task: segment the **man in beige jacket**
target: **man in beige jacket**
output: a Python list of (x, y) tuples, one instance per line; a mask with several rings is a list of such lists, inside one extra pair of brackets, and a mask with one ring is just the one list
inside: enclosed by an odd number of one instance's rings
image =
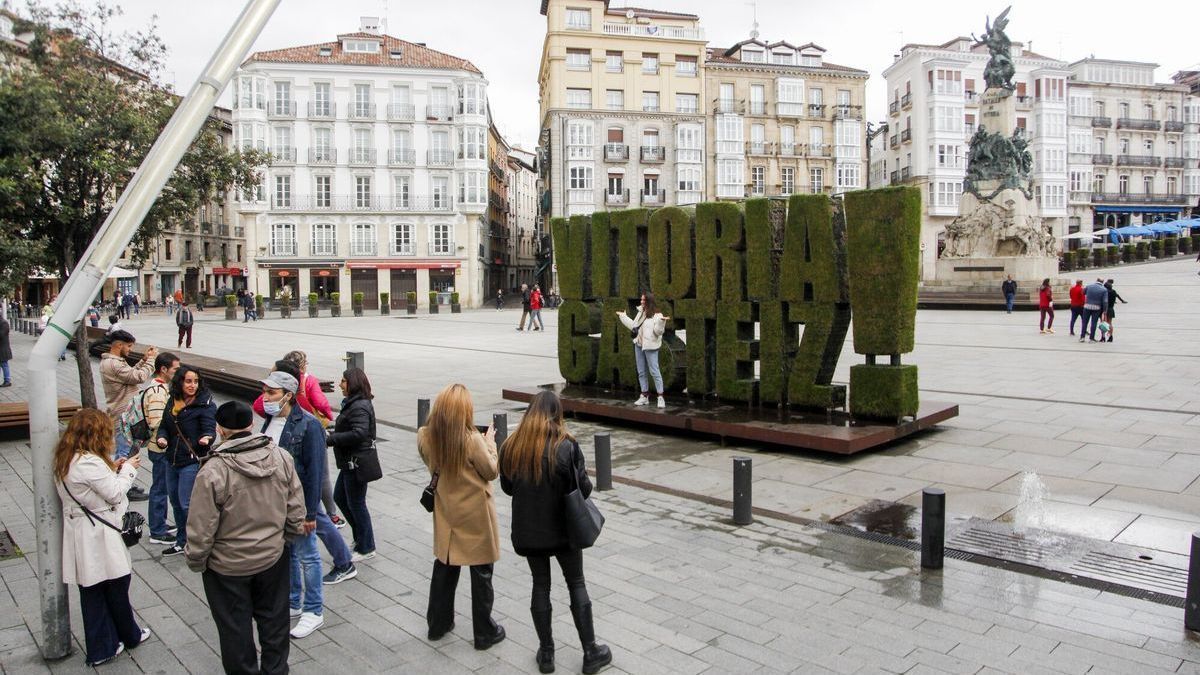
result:
[[(130, 455), (133, 449), (129, 440), (120, 428), (120, 418), (143, 383), (151, 378), (158, 349), (152, 346), (146, 349), (142, 359), (136, 366), (129, 366), (128, 358), (136, 341), (133, 335), (122, 329), (107, 334), (110, 341), (109, 352), (102, 355), (99, 369), (106, 400), (106, 412), (114, 422), (116, 459), (121, 459)], [(130, 501), (143, 501), (149, 498), (140, 487), (132, 486), (126, 495)]]
[[(287, 543), (304, 533), (305, 507), (303, 489), (290, 456), (262, 434), (252, 433), (253, 412), (247, 404), (236, 400), (219, 406), (215, 417), (221, 441), (203, 460), (194, 484), (187, 522), (186, 562), (193, 571), (202, 572), (206, 596), (218, 631), (223, 665), (227, 673), (288, 673), (290, 564)], [(253, 638), (252, 618), (256, 623), (261, 647), (261, 669)]]

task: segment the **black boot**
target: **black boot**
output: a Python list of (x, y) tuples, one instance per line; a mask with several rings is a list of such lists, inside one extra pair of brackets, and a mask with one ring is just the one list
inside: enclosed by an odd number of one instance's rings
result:
[(492, 610), (494, 599), (494, 593), (492, 583), (492, 564), (486, 565), (475, 565), (470, 567), (471, 582), (474, 647), (478, 650), (485, 650), (505, 639), (506, 635), (504, 628), (496, 623), (492, 617)]
[(583, 673), (590, 675), (596, 673), (613, 661), (610, 649), (606, 646), (595, 642), (591, 602), (580, 606), (572, 605), (571, 612), (579, 635), (583, 650)]
[(531, 609), (533, 624), (539, 639), (539, 648), (536, 655), (536, 660), (540, 673), (551, 673), (555, 672), (554, 655), (555, 649), (552, 634), (552, 609), (547, 608), (543, 609)]
[(438, 640), (454, 628), (454, 606), (455, 592), (461, 567), (445, 565), (436, 559), (431, 578), (428, 609), (427, 614), (428, 638), (432, 640)]

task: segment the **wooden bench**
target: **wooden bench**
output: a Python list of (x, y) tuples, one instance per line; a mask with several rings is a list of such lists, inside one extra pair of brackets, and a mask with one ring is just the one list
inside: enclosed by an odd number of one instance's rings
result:
[[(0, 428), (29, 428), (29, 411), (27, 402), (18, 402), (14, 403), (0, 403)], [(58, 419), (63, 420), (71, 418), (81, 407), (78, 402), (67, 399), (58, 399)]]

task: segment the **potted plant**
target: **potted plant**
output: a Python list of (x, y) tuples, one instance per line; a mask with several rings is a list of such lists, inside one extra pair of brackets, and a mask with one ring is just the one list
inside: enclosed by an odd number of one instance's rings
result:
[(229, 294), (225, 296), (225, 320), (237, 320), (237, 295)]
[(1135, 256), (1138, 261), (1144, 261), (1148, 259), (1149, 255), (1149, 246), (1146, 241), (1140, 241), (1136, 243)]
[(280, 303), (280, 310), (281, 318), (290, 318), (291, 314), (291, 287), (287, 285), (283, 285), (278, 294), (278, 299)]
[(1135, 246), (1132, 244), (1123, 244), (1121, 247), (1121, 252), (1122, 262), (1127, 263), (1133, 262), (1135, 255)]
[(266, 317), (265, 305), (263, 296), (259, 294), (254, 295), (255, 307), (255, 312), (257, 317), (261, 319)]
[(437, 291), (429, 291), (428, 295), (429, 297), (429, 314), (438, 314), (438, 308)]
[(451, 292), (451, 309), (452, 313), (461, 313), (461, 306), (459, 302), (460, 296), (458, 292)]
[(381, 315), (386, 315), (390, 314), (390, 292), (383, 292), (379, 294), (380, 305), (379, 306)]
[(1105, 248), (1101, 247), (1092, 248), (1093, 267), (1103, 267), (1107, 261), (1107, 252)]
[(417, 308), (417, 295), (415, 291), (406, 292), (406, 308), (407, 314), (412, 315), (416, 314)]
[(310, 318), (318, 318), (318, 293), (309, 293), (307, 297), (308, 299), (308, 313)]
[(1164, 257), (1163, 249), (1163, 240), (1156, 239), (1151, 241), (1150, 246), (1151, 255), (1156, 259), (1160, 259)]
[(1191, 237), (1191, 249), (1194, 251), (1200, 251), (1200, 234), (1192, 234)]
[(1089, 265), (1091, 258), (1086, 249), (1079, 249), (1075, 251), (1075, 269), (1079, 270), (1086, 269)]
[(352, 307), (353, 315), (360, 318), (363, 314), (364, 292), (354, 292), (352, 295)]
[(1177, 255), (1179, 251), (1179, 237), (1172, 235), (1166, 237), (1163, 243), (1165, 256), (1170, 257)]
[(330, 303), (331, 316), (336, 317), (341, 317), (340, 292), (332, 292), (330, 295)]
[(1114, 266), (1118, 264), (1120, 260), (1120, 253), (1119, 248), (1115, 245), (1109, 245), (1107, 248), (1107, 264), (1110, 266)]
[(1187, 235), (1178, 237), (1178, 249), (1180, 254), (1190, 254), (1192, 251), (1191, 242), (1191, 238)]

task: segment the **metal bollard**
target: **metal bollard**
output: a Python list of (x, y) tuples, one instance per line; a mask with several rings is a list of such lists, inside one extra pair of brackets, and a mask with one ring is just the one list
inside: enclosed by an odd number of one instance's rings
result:
[(1185, 606), (1185, 626), (1188, 630), (1200, 631), (1200, 532), (1193, 532), (1191, 544), (1189, 570)]
[(945, 490), (934, 488), (923, 489), (921, 521), (921, 567), (928, 569), (943, 569), (945, 533)]
[(430, 399), (426, 398), (418, 398), (417, 405), (417, 426), (422, 427), (426, 425), (428, 419), (430, 408)]
[(497, 448), (502, 447), (508, 435), (508, 428), (507, 413), (494, 413), (492, 423), (495, 429), (495, 441)]
[(745, 457), (736, 457), (732, 460), (734, 465), (733, 488), (733, 522), (737, 525), (748, 525), (753, 522), (752, 505), (752, 459)]
[(603, 491), (612, 490), (612, 472), (611, 437), (609, 433), (596, 433), (594, 437), (594, 449), (595, 455), (594, 459), (596, 475), (595, 486), (597, 490)]
[(365, 371), (365, 359), (364, 352), (358, 351), (357, 352), (347, 351), (346, 356), (342, 358), (346, 363), (346, 369), (359, 368)]

